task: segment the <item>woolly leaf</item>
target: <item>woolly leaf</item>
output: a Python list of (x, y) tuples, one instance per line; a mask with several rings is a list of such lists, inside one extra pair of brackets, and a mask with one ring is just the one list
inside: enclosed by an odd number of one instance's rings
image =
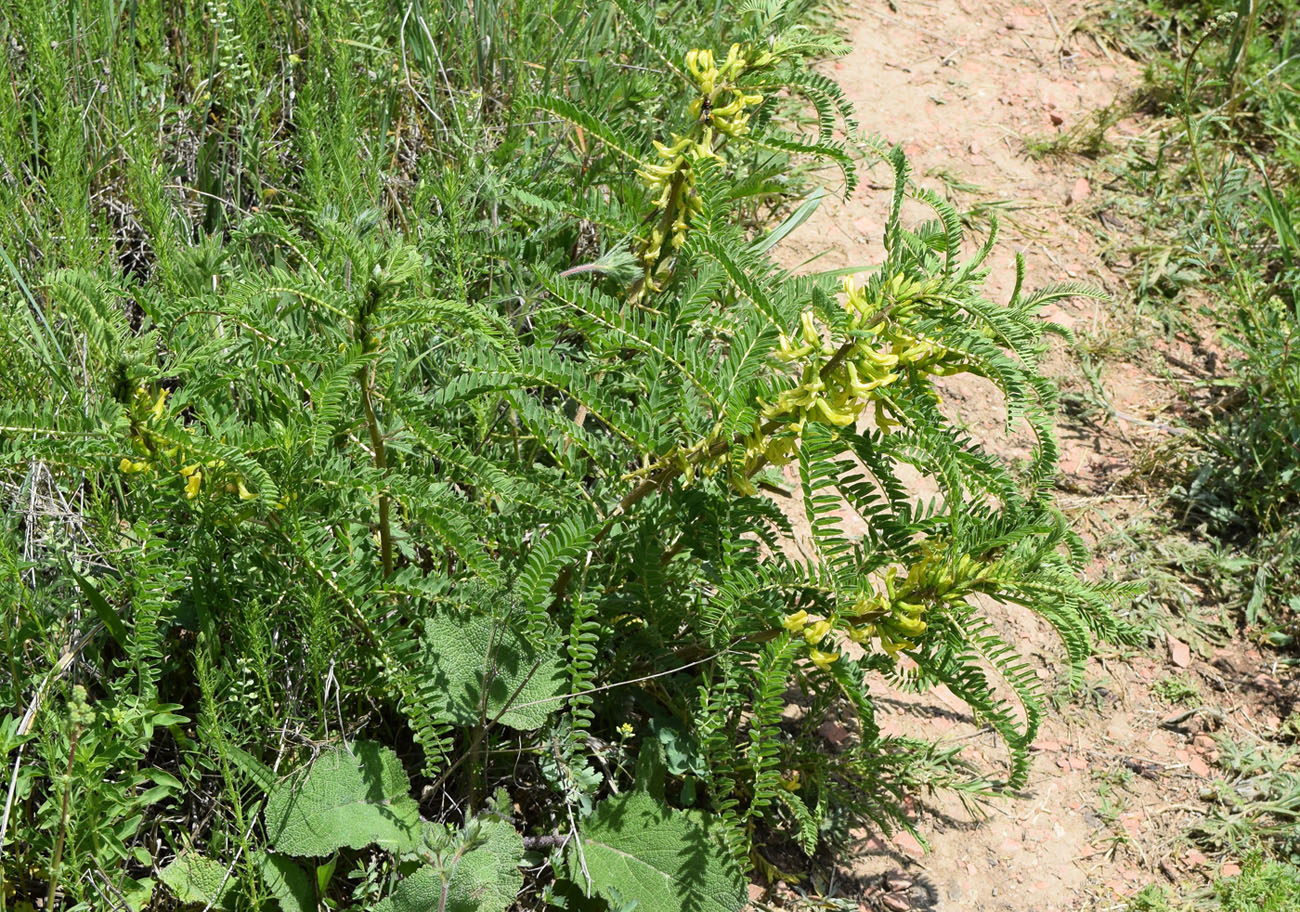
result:
[(409, 795), (409, 781), (396, 755), (389, 749), (373, 742), (356, 742), (349, 747), (340, 747), (321, 755), (305, 774), (278, 785), (268, 799), (265, 817), (270, 846), (282, 853), (299, 856), (325, 856), (344, 846), (358, 849), (373, 844), (397, 853), (414, 847), (420, 826), (417, 803)]
[(521, 835), (507, 821), (488, 819), (470, 825), (478, 831), (468, 839), (467, 848), (450, 861), (450, 880), (447, 886), (446, 903), (442, 904), (443, 877), (434, 867), (425, 867), (401, 881), (390, 895), (376, 907), (375, 912), (419, 912), (442, 908), (447, 912), (501, 912), (511, 905), (524, 883), (519, 866), (524, 851)]
[(181, 854), (159, 872), (161, 880), (171, 889), (183, 905), (202, 905), (220, 909), (230, 908), (229, 902), (234, 898), (237, 880), (232, 873), (229, 877), (226, 866), (203, 856), (187, 852)]
[(300, 866), (283, 856), (263, 852), (260, 861), (261, 873), (264, 882), (278, 902), (282, 912), (314, 912), (317, 906), (314, 886), (310, 877)]
[[(510, 623), (484, 615), (456, 616), (446, 614), (426, 621), (423, 645), (426, 664), (426, 695), (434, 712), (462, 726), (476, 726), (481, 719), (490, 722), (500, 716), (498, 723), (529, 732), (542, 726), (550, 712), (560, 707), (562, 702), (552, 699), (562, 692), (565, 667), (554, 648), (538, 649)], [(488, 681), (486, 702), (483, 697), (483, 681)]]
[(570, 878), (585, 887), (583, 869), (590, 875), (589, 895), (598, 894), (608, 899), (636, 900), (638, 908), (663, 912), (733, 912), (744, 905), (745, 882), (699, 812), (678, 810), (664, 806), (643, 792), (634, 792), (602, 801), (582, 828), (581, 847), (571, 842), (568, 855)]

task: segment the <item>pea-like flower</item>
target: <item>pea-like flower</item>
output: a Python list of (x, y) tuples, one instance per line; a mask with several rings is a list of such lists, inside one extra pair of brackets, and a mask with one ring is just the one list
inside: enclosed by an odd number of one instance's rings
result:
[(831, 626), (830, 622), (826, 620), (822, 620), (808, 625), (803, 631), (804, 638), (810, 645), (820, 642), (830, 630)]
[(809, 650), (809, 658), (814, 665), (824, 671), (829, 670), (830, 665), (840, 658), (839, 653), (833, 652), (825, 652), (815, 648)]
[(785, 617), (782, 622), (782, 626), (788, 631), (792, 633), (798, 633), (803, 629), (809, 616), (807, 610), (801, 610)]

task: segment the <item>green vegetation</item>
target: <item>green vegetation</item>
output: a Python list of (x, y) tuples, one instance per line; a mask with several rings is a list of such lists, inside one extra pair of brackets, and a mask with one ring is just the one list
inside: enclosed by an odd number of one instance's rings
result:
[[(1063, 283), (991, 303), (980, 286), (996, 233), (968, 260), (954, 209), (911, 183), (901, 153), (887, 153), (898, 183), (883, 264), (860, 275), (787, 275), (767, 255), (816, 206), (811, 179), (833, 165), (851, 190), (863, 143), (838, 87), (808, 67), (835, 48), (809, 2), (647, 4), (358, 2), (108, 4), (22, 0), (0, 20), (0, 189), (4, 359), (0, 369), (0, 606), (0, 736), (5, 764), (0, 909), (271, 909), (740, 908), (746, 875), (797, 877), (800, 857), (841, 844), (853, 826), (904, 827), (903, 791), (951, 787), (970, 799), (1023, 784), (1044, 700), (1038, 676), (980, 612), (988, 601), (1027, 605), (1056, 628), (1074, 682), (1095, 640), (1126, 634), (1109, 607), (1124, 587), (1083, 582), (1084, 547), (1051, 506), (1053, 390), (1039, 374), (1044, 304), (1089, 290)], [(876, 731), (866, 680), (876, 674), (917, 690), (945, 684), (1007, 745), (1006, 775), (988, 782), (948, 752)], [(990, 379), (1006, 398), (1008, 429), (1033, 435), (1033, 455), (1013, 471), (943, 417), (930, 378), (962, 372)], [(814, 552), (798, 555), (780, 467), (793, 469)], [(898, 478), (903, 468), (931, 479), (942, 496), (919, 504)], [(933, 207), (935, 220), (910, 228), (899, 217), (907, 195)], [(818, 732), (831, 720), (849, 734), (835, 751)], [(800, 721), (784, 718), (790, 691), (807, 705)], [(861, 537), (844, 531), (847, 513), (866, 521)]]
[(1188, 401), (1194, 432), (1191, 448), (1182, 444), (1172, 455), (1173, 501), (1181, 525), (1200, 530), (1220, 555), (1220, 570), (1235, 578), (1206, 582), (1227, 596), (1248, 626), (1258, 626), (1276, 646), (1294, 645), (1300, 613), (1300, 471), (1300, 355), (1294, 342), (1300, 311), (1295, 291), (1300, 279), (1300, 249), (1294, 216), (1300, 202), (1300, 9), (1292, 0), (1248, 4), (1216, 0), (1174, 4), (1124, 1), (1115, 6), (1104, 25), (1110, 37), (1147, 62), (1146, 83), (1136, 103), (1166, 118), (1158, 139), (1134, 144), (1117, 161), (1118, 174), (1139, 204), (1146, 235), (1131, 251), (1138, 265), (1133, 275), (1139, 311), (1167, 331), (1197, 338), (1224, 349), (1222, 370), (1211, 363), (1203, 385)]
[(1295, 912), (1300, 909), (1300, 868), (1285, 863), (1269, 862), (1255, 855), (1246, 861), (1241, 874), (1217, 878), (1194, 898), (1184, 902), (1172, 897), (1165, 887), (1154, 885), (1147, 887), (1128, 904), (1129, 912)]
[[(1144, 227), (1142, 241), (1123, 252), (1133, 256), (1137, 314), (1158, 332), (1179, 337), (1207, 358), (1202, 365), (1184, 365), (1200, 375), (1184, 401), (1186, 435), (1161, 448), (1152, 461), (1153, 476), (1169, 485), (1170, 524), (1181, 534), (1165, 536), (1150, 525), (1130, 534), (1126, 547), (1136, 565), (1150, 568), (1155, 583), (1146, 597), (1176, 615), (1187, 639), (1213, 640), (1228, 608), (1227, 627), (1276, 648), (1278, 661), (1294, 663), (1300, 612), (1300, 355), (1294, 346), (1300, 319), (1300, 253), (1294, 216), (1300, 200), (1300, 11), (1294, 0), (1250, 3), (1207, 0), (1185, 3), (1120, 0), (1100, 25), (1111, 40), (1147, 63), (1145, 83), (1135, 101), (1161, 126), (1105, 160), (1131, 195), (1130, 215)], [(1221, 776), (1204, 793), (1206, 813), (1186, 834), (1201, 846), (1230, 858), (1246, 858), (1241, 875), (1214, 877), (1205, 887), (1150, 887), (1132, 901), (1133, 910), (1300, 910), (1300, 850), (1295, 823), (1300, 794), (1294, 749), (1278, 743), (1291, 739), (1287, 722), (1277, 731), (1256, 733), (1267, 742), (1224, 731), (1216, 737)], [(1152, 688), (1162, 699), (1197, 701), (1196, 688), (1169, 677)]]

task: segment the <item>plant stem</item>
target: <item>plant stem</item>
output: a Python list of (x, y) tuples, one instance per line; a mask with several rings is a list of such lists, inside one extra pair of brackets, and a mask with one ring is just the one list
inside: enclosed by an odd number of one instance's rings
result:
[[(387, 471), (386, 447), (373, 405), (372, 385), (374, 377), (373, 370), (369, 367), (364, 367), (361, 371), (362, 401), (373, 453), (374, 466), (382, 475)], [(386, 492), (380, 492), (378, 508), (379, 512), (378, 528), (380, 539), (381, 559), (385, 578), (390, 576), (394, 568), (390, 516), (390, 498)]]
[(81, 731), (80, 727), (73, 729), (65, 775), (65, 780), (61, 804), (60, 822), (51, 864), (46, 906), (46, 910), (53, 910), (57, 890), (58, 876), (66, 835), (70, 794), (72, 783), (71, 774), (77, 746)]

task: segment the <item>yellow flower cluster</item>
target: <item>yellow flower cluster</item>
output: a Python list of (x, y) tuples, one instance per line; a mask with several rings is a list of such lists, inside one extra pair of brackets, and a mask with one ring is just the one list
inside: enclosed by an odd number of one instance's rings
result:
[[(706, 130), (706, 135), (699, 140), (674, 134), (671, 147), (656, 140), (654, 144), (661, 163), (644, 166), (636, 172), (652, 190), (661, 192), (654, 205), (656, 209), (674, 213), (669, 241), (675, 251), (684, 244), (688, 225), (686, 219), (702, 210), (702, 203), (695, 191), (694, 163), (706, 157), (721, 159), (712, 149), (712, 135)], [(653, 229), (643, 255), (647, 268), (652, 266), (665, 239), (665, 228), (657, 226)]]
[[(961, 354), (908, 330), (909, 310), (937, 285), (937, 278), (921, 283), (898, 276), (869, 298), (865, 289), (846, 279), (844, 304), (850, 332), (860, 336), (851, 349), (836, 360), (837, 349), (810, 310), (802, 313), (799, 329), (791, 336), (781, 333), (777, 360), (804, 364), (799, 385), (781, 393), (775, 402), (763, 405), (763, 418), (793, 417), (793, 429), (797, 435), (807, 421), (841, 427), (852, 426), (869, 403), (875, 405), (877, 425), (885, 430), (898, 424), (889, 417), (884, 391), (903, 376), (947, 375), (968, 368)], [(891, 301), (892, 312), (888, 320), (877, 319), (885, 300)], [(834, 361), (829, 373), (825, 369)]]
[[(123, 457), (118, 464), (119, 471), (126, 475), (142, 475), (152, 471), (158, 464), (169, 463), (173, 466), (181, 462), (175, 472), (183, 482), (184, 497), (191, 501), (200, 495), (206, 476), (226, 468), (226, 462), (220, 459), (186, 463), (179, 445), (170, 444), (170, 438), (160, 433), (168, 417), (166, 401), (169, 391), (161, 388), (155, 395), (143, 383), (136, 388), (129, 410), (132, 431), (131, 441), (134, 457)], [(236, 477), (224, 486), (228, 493), (237, 494), (241, 501), (257, 497), (246, 486), (242, 478)]]
[[(995, 565), (965, 555), (953, 560), (938, 542), (924, 548), (923, 558), (909, 567), (906, 576), (900, 578), (897, 568), (890, 568), (884, 575), (882, 588), (878, 591), (869, 587), (860, 593), (852, 605), (828, 619), (811, 621), (807, 611), (801, 610), (785, 617), (781, 625), (792, 634), (802, 634), (810, 647), (820, 646), (827, 635), (836, 629), (857, 644), (868, 645), (874, 640), (891, 658), (902, 651), (916, 648), (928, 628), (926, 612), (936, 606), (961, 603), (969, 595), (989, 582)], [(839, 655), (810, 648), (809, 656), (812, 663), (825, 670)]]
[(762, 103), (764, 96), (758, 93), (748, 93), (734, 84), (746, 70), (764, 67), (775, 61), (775, 56), (767, 51), (757, 52), (751, 59), (738, 44), (732, 44), (723, 63), (718, 66), (712, 49), (695, 49), (688, 52), (685, 60), (687, 69), (699, 92), (699, 96), (691, 104), (690, 110), (692, 117), (705, 123), (706, 129), (713, 128), (725, 135), (738, 138), (748, 132), (751, 109)]
[[(638, 169), (637, 173), (652, 191), (658, 194), (654, 206), (661, 214), (639, 254), (649, 276), (662, 256), (666, 241), (674, 251), (684, 246), (690, 219), (702, 210), (702, 203), (695, 190), (695, 166), (702, 160), (711, 158), (721, 163), (725, 161), (718, 150), (720, 137), (739, 138), (747, 133), (754, 108), (763, 102), (764, 95), (745, 91), (735, 83), (747, 71), (771, 65), (778, 58), (769, 51), (747, 52), (738, 44), (733, 44), (720, 65), (711, 49), (693, 49), (686, 54), (686, 68), (698, 94), (688, 107), (694, 125), (686, 135), (672, 134), (672, 143), (655, 142), (657, 160)], [(647, 279), (647, 286), (654, 287), (653, 280)]]
[(869, 591), (863, 592), (852, 606), (845, 612), (847, 616), (845, 632), (855, 643), (868, 644), (874, 638), (888, 655), (895, 656), (901, 651), (915, 648), (928, 626), (924, 618), (926, 607), (922, 602), (909, 600), (910, 587), (898, 584), (896, 568), (890, 568), (885, 575), (883, 590), (879, 592)]
[(840, 658), (840, 653), (833, 651), (824, 651), (819, 648), (832, 629), (832, 621), (824, 619), (810, 622), (808, 612), (803, 609), (784, 618), (782, 626), (792, 634), (801, 634), (809, 648), (808, 657), (812, 664), (823, 671), (828, 670), (832, 664)]

